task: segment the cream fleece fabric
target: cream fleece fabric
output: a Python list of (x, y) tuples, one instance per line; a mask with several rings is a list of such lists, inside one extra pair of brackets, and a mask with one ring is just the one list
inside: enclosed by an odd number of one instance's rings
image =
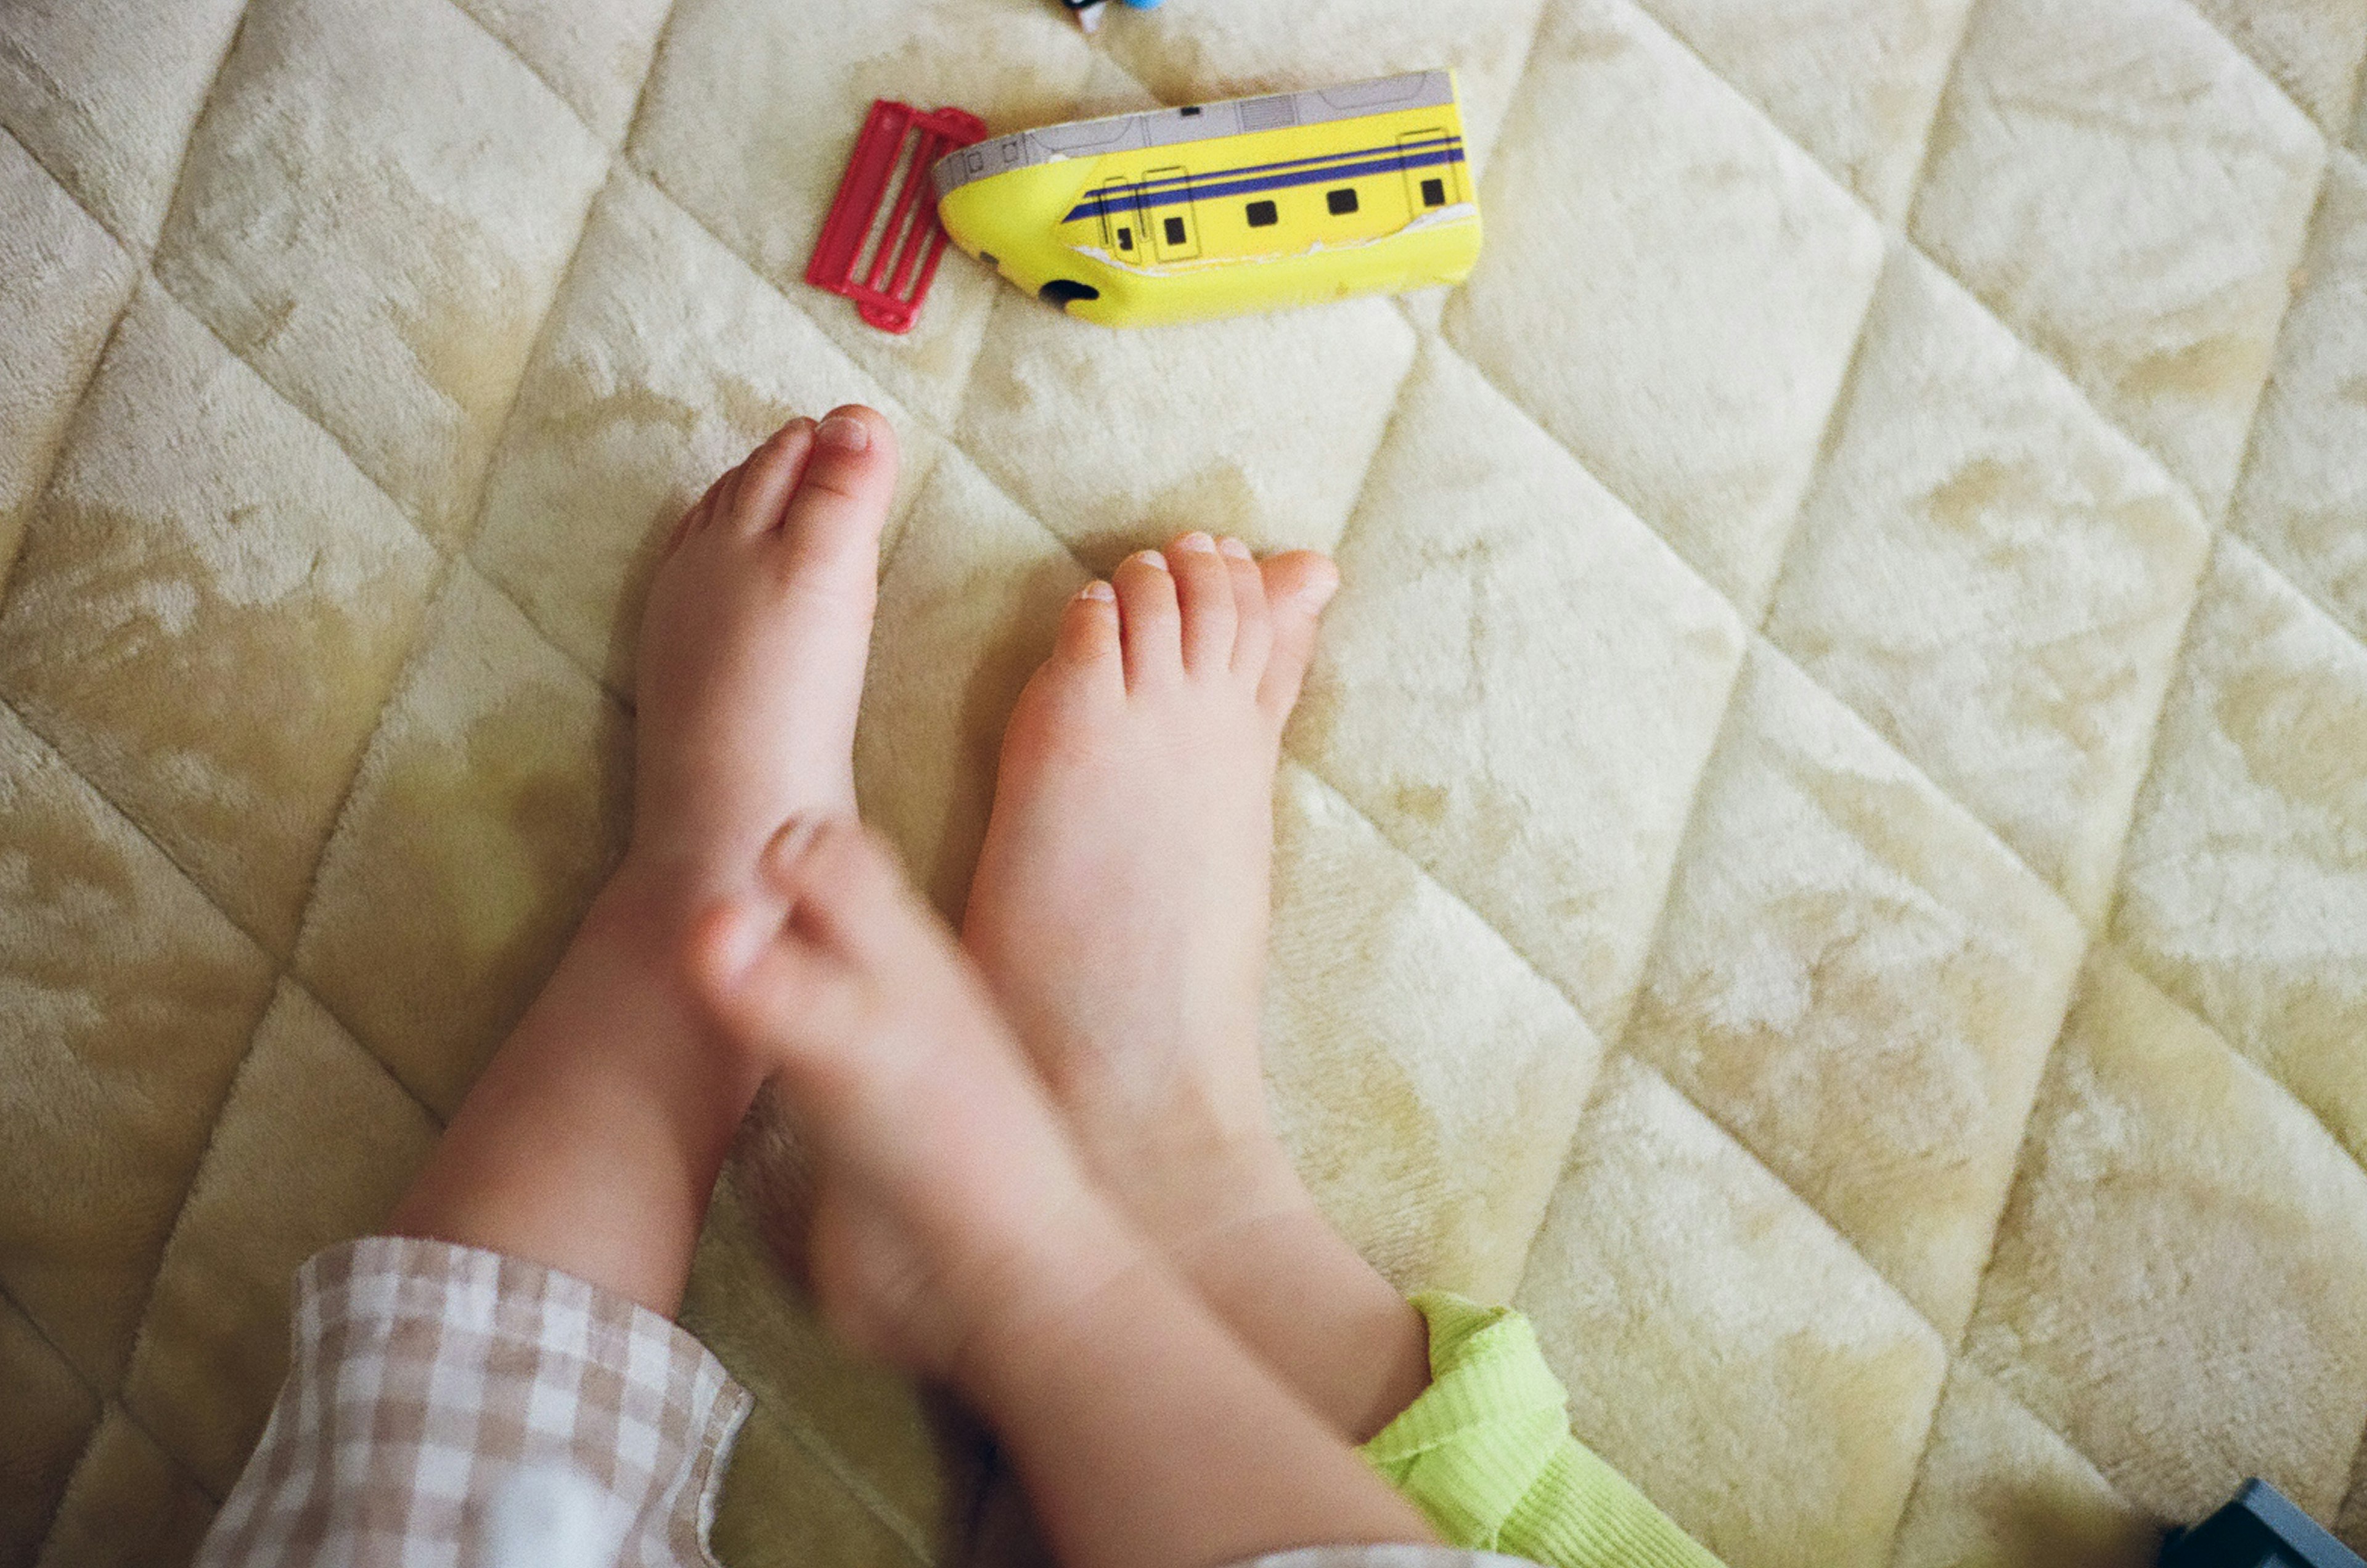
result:
[[(2260, 1472), (2362, 1548), (2367, 1538), (2367, 0), (1179, 0), (1084, 35), (1042, 0), (6, 0), (0, 51), (0, 1564), (179, 1562), (241, 1463), (282, 1366), (287, 1280), (304, 1254), (374, 1225), (552, 961), (624, 836), (633, 630), (662, 530), (718, 469), (787, 414), (859, 399), (895, 420), (906, 445), (857, 767), (863, 800), (941, 908), (957, 911), (985, 820), (1000, 727), (1067, 593), (1130, 548), (1195, 526), (1335, 550), (1346, 573), (1281, 773), (1270, 1043), (1274, 1106), (1321, 1201), (1394, 1280), (1521, 1305), (1569, 1393), (1577, 1434), (1734, 1568), (2146, 1563), (2157, 1531)], [(912, 336), (882, 336), (799, 275), (871, 97), (967, 106), (997, 128), (1441, 64), (1458, 70), (1489, 241), (1460, 290), (1132, 335), (1072, 323), (954, 258)], [(718, 1534), (733, 1565), (1025, 1562), (1025, 1516), (978, 1438), (925, 1395), (832, 1349), (766, 1247), (796, 1213), (796, 1150), (763, 1123), (719, 1197), (686, 1317), (756, 1394)]]

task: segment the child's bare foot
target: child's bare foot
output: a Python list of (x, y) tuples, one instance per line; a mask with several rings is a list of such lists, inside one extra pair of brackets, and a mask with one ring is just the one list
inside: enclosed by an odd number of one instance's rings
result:
[(970, 896), (964, 933), (1098, 1178), (1217, 1310), (1350, 1437), (1366, 1438), (1420, 1390), (1428, 1368), (1420, 1318), (1330, 1229), (1294, 1172), (1269, 1124), (1258, 1039), (1269, 914), (1273, 787), (1282, 731), (1308, 668), (1319, 616), (1338, 581), (1329, 560), (1298, 551), (1258, 564), (1239, 542), (1194, 534), (1121, 563), (1111, 584), (1091, 584), (1066, 610), (1056, 651), (1023, 693), (1006, 734), (992, 816)]
[(635, 859), (670, 884), (697, 888), (743, 874), (772, 833), (793, 816), (853, 815), (852, 742), (876, 600), (878, 542), (896, 480), (897, 447), (893, 428), (876, 411), (850, 405), (821, 421), (793, 420), (718, 481), (678, 525), (651, 589), (638, 655)]
[(591, 907), (550, 980), (489, 1064), (391, 1223), (401, 1233), (459, 1241), (537, 1258), (669, 1314), (679, 1304), (697, 1236), (725, 1151), (764, 1076), (761, 1065), (722, 1049), (674, 973), (685, 923), (723, 886), (742, 886), (768, 837), (794, 814), (852, 811), (852, 732), (870, 632), (878, 542), (895, 479), (895, 435), (881, 415), (848, 407), (821, 423), (794, 420), (719, 481), (677, 525), (651, 589), (640, 642), (636, 822), (628, 856)]
[(1323, 557), (1299, 551), (1260, 566), (1238, 542), (1193, 534), (1121, 562), (1111, 583), (1092, 583), (1066, 608), (1055, 652), (1025, 689), (1006, 732), (994, 807), (966, 914), (965, 935), (1101, 1177), (1157, 1237), (1237, 1217), (1207, 1212), (1213, 1161), (1231, 1171), (1244, 1150), (1262, 1149), (1266, 1121), (1258, 1039), (1268, 919), (1273, 785), (1283, 727), (1295, 702), (1336, 572)]
[(1434, 1539), (1419, 1516), (1250, 1355), (1094, 1186), (974, 969), (879, 849), (850, 823), (783, 831), (738, 893), (720, 897), (697, 922), (687, 952), (689, 986), (742, 1053), (764, 1060), (815, 1159), (817, 1188), (809, 1269), (824, 1312), (844, 1336), (918, 1372), (951, 1381), (988, 1422), (1027, 1487), (1059, 1561), (1082, 1568), (1196, 1568), (1323, 1542), (1421, 1541)]
[[(948, 932), (909, 889), (889, 853), (849, 820), (791, 823), (761, 853), (753, 876), (698, 919), (687, 953), (692, 990), (739, 1049), (758, 1055), (782, 1091), (817, 1161), (818, 1181), (808, 1261), (817, 1297), (834, 1327), (858, 1348), (928, 1375), (958, 1380), (974, 1335), (1099, 1288), (1092, 1241), (1115, 1234), (1117, 1219), (1094, 1190), (979, 977)], [(1106, 1259), (1113, 1273), (1127, 1267), (1129, 1248), (1113, 1246)]]

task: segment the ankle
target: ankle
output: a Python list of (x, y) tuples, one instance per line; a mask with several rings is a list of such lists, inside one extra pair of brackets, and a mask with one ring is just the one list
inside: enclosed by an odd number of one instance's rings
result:
[(975, 1273), (967, 1286), (973, 1308), (945, 1375), (956, 1389), (991, 1420), (1014, 1400), (1025, 1400), (1047, 1367), (1075, 1354), (1100, 1332), (1145, 1276), (1163, 1271), (1157, 1255), (1107, 1202), (1084, 1191), (1069, 1213), (1048, 1217), (1002, 1256), (993, 1269)]
[(751, 1097), (770, 1073), (757, 1053), (711, 1023), (711, 1010), (694, 984), (693, 948), (701, 921), (720, 901), (744, 887), (698, 867), (647, 852), (639, 846), (629, 849), (589, 908), (572, 945), (591, 949), (604, 964), (640, 974), (651, 997), (686, 1014), (686, 1030), (731, 1067), (734, 1081), (743, 1080)]
[(719, 899), (743, 889), (753, 875), (764, 840), (746, 845), (724, 842), (719, 833), (659, 832), (637, 826), (625, 854), (603, 893), (647, 928), (678, 932)]
[(1170, 1252), (1200, 1300), (1350, 1443), (1367, 1441), (1418, 1396), (1429, 1382), (1428, 1331), (1418, 1311), (1339, 1233), (1293, 1173), (1287, 1189), (1273, 1188), (1262, 1206), (1243, 1211), (1231, 1224), (1204, 1231), (1185, 1252)]
[(1134, 1151), (1141, 1162), (1138, 1168), (1157, 1173), (1155, 1185), (1138, 1185), (1127, 1195), (1129, 1211), (1181, 1273), (1193, 1280), (1233, 1251), (1240, 1236), (1309, 1216), (1319, 1225), (1320, 1216), (1282, 1144), (1269, 1128), (1262, 1126), (1246, 1133), (1175, 1140), (1158, 1149)]

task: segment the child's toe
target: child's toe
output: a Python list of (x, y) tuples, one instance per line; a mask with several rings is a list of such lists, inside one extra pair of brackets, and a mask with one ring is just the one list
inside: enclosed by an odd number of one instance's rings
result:
[(876, 570), (878, 542), (892, 499), (898, 467), (897, 437), (886, 418), (871, 409), (851, 404), (833, 411), (811, 432), (810, 448), (780, 514), (780, 528), (791, 570), (860, 566), (866, 574)]
[(1174, 578), (1181, 617), (1180, 639), (1184, 667), (1196, 673), (1229, 669), (1238, 627), (1231, 573), (1212, 536), (1196, 530), (1176, 538), (1166, 552)]
[(1314, 648), (1319, 618), (1338, 587), (1338, 570), (1329, 558), (1314, 551), (1299, 550), (1272, 558), (1263, 564), (1263, 576), (1272, 620), (1272, 649), (1260, 683), (1259, 701), (1278, 724), (1296, 705)]
[(1231, 668), (1234, 673), (1253, 683), (1262, 678), (1271, 649), (1273, 627), (1264, 579), (1249, 547), (1237, 538), (1227, 537), (1218, 546), (1230, 575), (1238, 627), (1231, 654)]
[(1124, 670), (1129, 690), (1161, 683), (1181, 674), (1181, 612), (1176, 585), (1165, 558), (1158, 551), (1145, 550), (1127, 558), (1111, 575), (1120, 612)]
[(810, 456), (815, 426), (812, 420), (800, 417), (788, 422), (760, 446), (742, 465), (729, 500), (727, 515), (736, 532), (748, 536), (776, 527)]

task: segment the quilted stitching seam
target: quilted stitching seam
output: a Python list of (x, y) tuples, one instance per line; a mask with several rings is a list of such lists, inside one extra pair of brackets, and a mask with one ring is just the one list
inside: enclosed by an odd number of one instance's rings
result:
[[(70, 1487), (73, 1475), (82, 1468), (105, 1422), (110, 1404), (56, 1344), (45, 1327), (4, 1284), (0, 1284), (0, 1303), (17, 1314), (38, 1339), (42, 1352), (89, 1398), (93, 1414), (72, 1462), (66, 1469), (66, 1485)], [(63, 1487), (59, 1497), (62, 1503)]]
[[(39, 511), (74, 435), (74, 427), (92, 386), (137, 296), (140, 273), (135, 277), (116, 312), (74, 397), (52, 449), (47, 456), (42, 480), (31, 490), (32, 500), (26, 504), (28, 518)], [(0, 126), (0, 134), (5, 134), (39, 166), (43, 175), (96, 224), (124, 257), (139, 265), (142, 255), (97, 219), (29, 145), (6, 126)], [(16, 554), (0, 562), (0, 602), (4, 602), (21, 547), (21, 538)]]
[(65, 1503), (72, 1498), (85, 1467), (96, 1450), (110, 1416), (120, 1418), (152, 1444), (178, 1479), (198, 1492), (211, 1507), (218, 1508), (221, 1500), (156, 1438), (156, 1434), (118, 1399), (103, 1400), (98, 1413), (74, 1461), (60, 1499), (60, 1506), (29, 1561), (37, 1563), (51, 1561), (51, 1549), (57, 1539), (56, 1530), (66, 1511)]
[[(2180, 4), (2207, 26), (2259, 76), (2274, 88), (2297, 113), (2316, 127), (2317, 119), (2298, 98), (2214, 18), (2191, 0), (2180, 0)], [(2347, 120), (2357, 105), (2362, 84), (2367, 84), (2367, 55), (2362, 55), (2360, 64), (2353, 68), (2345, 106), (2338, 118)]]

